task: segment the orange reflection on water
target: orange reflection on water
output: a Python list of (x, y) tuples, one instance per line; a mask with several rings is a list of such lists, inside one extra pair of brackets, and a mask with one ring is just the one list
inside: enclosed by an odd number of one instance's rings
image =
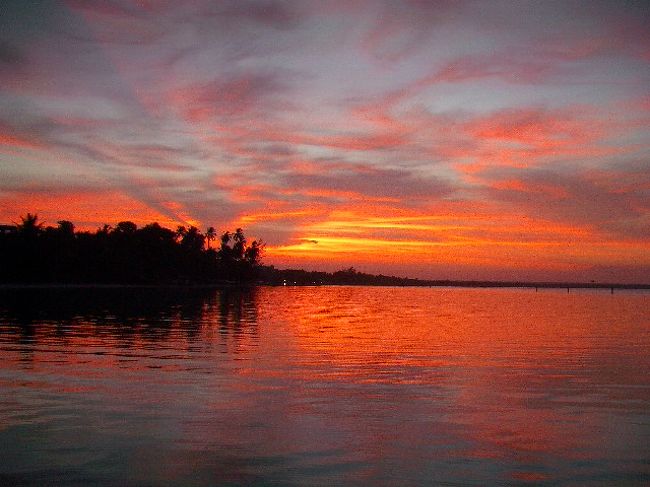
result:
[[(11, 465), (54, 471), (65, 467), (46, 454), (74, 436), (79, 445), (69, 460), (76, 466), (83, 451), (101, 452), (108, 460), (91, 465), (106, 476), (136, 472), (138, 482), (209, 485), (218, 482), (244, 483), (390, 485), (442, 483), (580, 483), (587, 479), (631, 479), (647, 476), (646, 418), (650, 397), (647, 375), (650, 320), (647, 293), (572, 292), (501, 289), (318, 287), (267, 287), (251, 290), (107, 289), (26, 291), (0, 307), (0, 444), (22, 427), (24, 441), (13, 448), (15, 459), (0, 469), (0, 474), (11, 474)], [(119, 448), (124, 460), (115, 464), (113, 447)]]
[[(474, 459), (485, 458), (525, 465), (547, 465), (550, 457), (586, 461), (597, 451), (611, 455), (623, 454), (621, 434), (632, 444), (640, 440), (624, 427), (612, 438), (603, 431), (612, 426), (602, 408), (625, 409), (625, 397), (620, 394), (621, 384), (647, 383), (638, 370), (648, 368), (650, 361), (638, 341), (642, 335), (647, 342), (650, 318), (647, 312), (638, 320), (639, 307), (647, 304), (648, 296), (625, 296), (614, 299), (602, 291), (566, 295), (559, 291), (396, 288), (384, 289), (342, 287), (311, 290), (268, 291), (271, 295), (280, 292), (291, 293), (291, 316), (279, 316), (294, 323), (293, 334), (305, 380), (377, 385), (376, 396), (364, 397), (361, 403), (377, 407), (375, 400), (393, 405), (402, 422), (420, 424), (432, 421), (443, 430), (451, 430), (466, 443), (456, 454)], [(512, 479), (538, 481), (548, 476), (543, 470), (531, 471), (512, 469)], [(646, 388), (635, 395), (640, 407), (650, 399)], [(417, 403), (429, 403), (429, 407), (411, 409)], [(412, 387), (420, 392), (413, 397)]]

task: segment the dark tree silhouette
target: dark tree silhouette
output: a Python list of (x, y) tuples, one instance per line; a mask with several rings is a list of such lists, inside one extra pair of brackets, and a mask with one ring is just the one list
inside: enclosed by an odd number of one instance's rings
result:
[(219, 253), (220, 257), (224, 262), (232, 260), (232, 250), (230, 246), (230, 243), (232, 239), (231, 232), (227, 231), (222, 234), (220, 239), (221, 241), (220, 249)]
[(237, 228), (235, 232), (232, 236), (233, 244), (232, 251), (233, 259), (240, 260), (244, 259), (247, 240), (246, 239), (241, 228)]
[(75, 228), (74, 224), (70, 221), (66, 220), (61, 220), (57, 222), (59, 226), (58, 229), (59, 233), (66, 236), (73, 237), (74, 235), (74, 228)]
[(245, 254), (245, 258), (249, 265), (255, 267), (261, 265), (261, 256), (265, 245), (263, 242), (255, 240), (246, 249)]
[(214, 227), (210, 226), (206, 231), (205, 236), (207, 242), (208, 248), (209, 250), (211, 246), (211, 241), (215, 241), (217, 233)]
[(117, 224), (114, 230), (115, 233), (127, 235), (134, 235), (137, 230), (137, 225), (130, 221), (122, 221)]
[(191, 225), (182, 236), (181, 241), (181, 245), (191, 251), (198, 251), (202, 250), (204, 246), (205, 238), (197, 227)]
[(42, 231), (43, 223), (38, 223), (38, 218), (37, 214), (26, 213), (28, 214), (24, 217), (21, 217), (21, 224), (17, 224), (18, 233), (22, 236), (28, 239), (32, 239), (37, 237), (40, 233)]
[(91, 282), (138, 283), (247, 282), (256, 279), (263, 245), (256, 241), (249, 246), (242, 230), (238, 228), (235, 233), (223, 232), (219, 252), (211, 248), (210, 242), (216, 239), (217, 233), (214, 227), (209, 227), (205, 235), (195, 226), (179, 226), (175, 232), (156, 223), (147, 224), (141, 228), (131, 221), (121, 221), (113, 227), (105, 225), (94, 232), (77, 231), (70, 220), (60, 220), (57, 227), (44, 228), (35, 214), (28, 213), (16, 227), (16, 232), (4, 232), (0, 234), (0, 282)]

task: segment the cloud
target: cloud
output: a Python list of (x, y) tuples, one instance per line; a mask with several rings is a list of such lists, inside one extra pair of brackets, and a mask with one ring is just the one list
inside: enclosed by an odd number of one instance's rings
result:
[(470, 134), (480, 139), (492, 139), (513, 142), (528, 146), (539, 147), (569, 144), (581, 144), (590, 142), (602, 135), (602, 128), (594, 123), (588, 124), (581, 120), (582, 111), (568, 109), (551, 111), (541, 108), (506, 110), (491, 114), (486, 117), (474, 119), (467, 124), (465, 128)]
[(292, 2), (291, 3), (272, 0), (257, 1), (239, 0), (232, 0), (213, 4), (210, 9), (209, 13), (216, 16), (227, 19), (231, 22), (248, 21), (278, 29), (287, 29), (296, 26), (301, 16), (299, 11), (300, 3)]
[(279, 74), (258, 72), (240, 73), (225, 75), (206, 83), (194, 84), (177, 89), (169, 93), (168, 97), (174, 105), (181, 109), (188, 120), (195, 122), (208, 121), (216, 118), (228, 120), (246, 118), (254, 116), (271, 109), (278, 104), (277, 96), (287, 93), (288, 89), (287, 83)]
[(0, 66), (6, 67), (10, 67), (14, 68), (19, 65), (25, 62), (25, 57), (22, 51), (16, 47), (11, 45), (7, 42), (0, 41)]
[(292, 188), (325, 190), (350, 191), (362, 195), (387, 198), (396, 198), (402, 205), (415, 199), (435, 199), (449, 194), (454, 190), (450, 185), (438, 179), (431, 177), (427, 178), (419, 177), (406, 170), (376, 168), (369, 166), (351, 165), (344, 168), (334, 168), (326, 173), (314, 174), (288, 174), (283, 177), (284, 186)]
[[(75, 212), (57, 217), (102, 221), (121, 211), (176, 224), (190, 222), (227, 229), (239, 225), (273, 243), (275, 263), (287, 262), (291, 255), (331, 257), (336, 264), (358, 260), (425, 273), (439, 261), (448, 270), (456, 265), (495, 272), (503, 261), (512, 267), (564, 270), (616, 261), (623, 268), (647, 250), (648, 207), (647, 154), (647, 12), (636, 3), (582, 5), (571, 3), (484, 4), (479, 2), (396, 2), (194, 1), (186, 2), (70, 1), (63, 3), (10, 3), (0, 21), (0, 146), (5, 201), (0, 213), (42, 210), (70, 187), (76, 198), (60, 208)], [(420, 262), (407, 256), (424, 247)], [(392, 251), (403, 240), (405, 252)]]
[(113, 225), (119, 221), (128, 220), (141, 224), (157, 221), (164, 225), (172, 226), (180, 220), (176, 217), (171, 217), (165, 212), (160, 212), (122, 192), (99, 186), (58, 186), (50, 184), (43, 186), (30, 186), (0, 191), (0, 205), (3, 209), (1, 217), (3, 222), (15, 221), (27, 212), (35, 213), (48, 225), (53, 225), (62, 218), (72, 219), (79, 229), (94, 229), (105, 223)]
[(364, 8), (375, 7), (374, 11), (370, 8), (374, 18), (371, 27), (364, 35), (361, 41), (361, 47), (376, 60), (383, 63), (398, 63), (418, 50), (422, 50), (435, 30), (462, 10), (462, 6), (456, 2), (450, 1), (439, 1), (434, 3), (418, 1), (408, 1), (399, 3), (389, 2), (364, 3)]
[(43, 148), (42, 143), (36, 138), (20, 131), (6, 124), (0, 122), (0, 149), (39, 149)]
[(493, 181), (488, 192), (491, 199), (513, 205), (528, 214), (563, 222), (571, 222), (596, 228), (603, 234), (609, 234), (618, 239), (650, 239), (650, 177), (646, 171), (640, 171), (627, 167), (596, 171), (563, 168), (555, 170), (545, 169), (528, 170), (504, 169), (491, 171), (489, 176), (500, 178)]
[(112, 17), (134, 17), (141, 16), (153, 10), (157, 2), (136, 2), (129, 0), (66, 0), (67, 6), (71, 8), (100, 15)]

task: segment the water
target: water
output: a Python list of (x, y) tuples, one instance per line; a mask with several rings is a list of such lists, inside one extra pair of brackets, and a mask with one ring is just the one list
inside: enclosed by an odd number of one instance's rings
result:
[(211, 485), (647, 485), (650, 481), (650, 298), (649, 292), (557, 291), (421, 288), (299, 287), (234, 291), (159, 289), (0, 290), (0, 485), (204, 486)]

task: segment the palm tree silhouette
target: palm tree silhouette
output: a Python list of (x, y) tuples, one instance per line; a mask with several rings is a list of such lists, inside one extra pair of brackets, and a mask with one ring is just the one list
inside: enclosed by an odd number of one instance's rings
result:
[(180, 241), (184, 238), (187, 233), (187, 228), (183, 225), (179, 225), (181, 226), (178, 226), (176, 231), (175, 233), (176, 239)]
[(214, 227), (210, 226), (207, 230), (205, 236), (205, 237), (207, 241), (208, 249), (210, 249), (211, 245), (211, 241), (215, 240), (217, 235), (217, 233)]
[(247, 240), (243, 233), (243, 231), (241, 228), (237, 228), (235, 232), (232, 237), (234, 243), (233, 248), (233, 252), (236, 259), (240, 260), (244, 258), (246, 248)]
[(27, 213), (26, 217), (21, 217), (22, 224), (17, 224), (18, 233), (29, 239), (37, 237), (41, 231), (44, 223), (37, 223), (38, 219), (38, 215), (36, 214)]

